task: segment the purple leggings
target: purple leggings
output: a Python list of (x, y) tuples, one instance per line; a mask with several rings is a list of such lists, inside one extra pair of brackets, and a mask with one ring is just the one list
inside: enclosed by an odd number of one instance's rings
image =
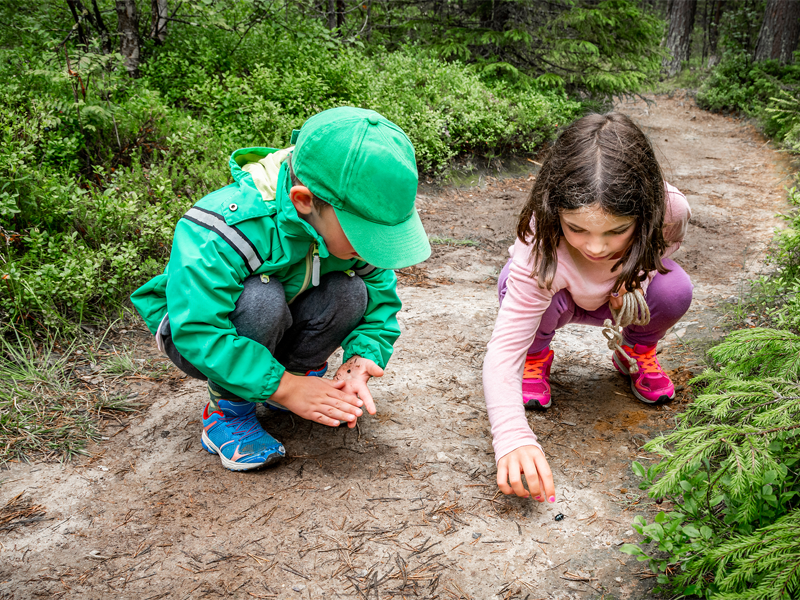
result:
[[(670, 259), (662, 259), (663, 265), (671, 271), (666, 274), (656, 274), (648, 286), (645, 296), (651, 315), (650, 323), (645, 326), (631, 326), (623, 328), (623, 337), (628, 343), (653, 346), (666, 335), (667, 330), (678, 322), (688, 310), (691, 303), (693, 286), (689, 277), (679, 265)], [(571, 295), (566, 289), (562, 289), (553, 296), (551, 303), (543, 315), (533, 343), (527, 353), (536, 353), (549, 346), (556, 330), (571, 323), (602, 326), (605, 319), (612, 317), (607, 303), (593, 311), (588, 311), (576, 305)], [(499, 275), (498, 282), (499, 299), (501, 304), (506, 293), (510, 264), (510, 259)]]

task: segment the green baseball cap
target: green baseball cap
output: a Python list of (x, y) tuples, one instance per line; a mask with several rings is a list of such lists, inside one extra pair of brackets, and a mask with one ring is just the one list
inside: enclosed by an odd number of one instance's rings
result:
[(316, 196), (332, 205), (345, 234), (358, 255), (370, 264), (382, 269), (396, 269), (414, 265), (427, 259), (431, 254), (430, 244), (415, 206), (418, 177), (413, 146), (401, 128), (374, 111), (350, 107), (338, 107), (321, 112), (307, 120), (292, 141), (295, 145), (291, 164), (296, 176)]

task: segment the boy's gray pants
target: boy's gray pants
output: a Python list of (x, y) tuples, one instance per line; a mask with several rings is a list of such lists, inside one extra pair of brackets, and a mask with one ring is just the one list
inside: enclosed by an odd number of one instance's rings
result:
[[(339, 347), (346, 336), (354, 330), (365, 314), (367, 303), (366, 285), (357, 275), (349, 276), (341, 271), (322, 276), (319, 286), (308, 289), (288, 305), (286, 301), (283, 286), (277, 278), (271, 276), (264, 282), (258, 274), (244, 280), (244, 288), (229, 317), (239, 335), (256, 341), (267, 347), (275, 358), (290, 372), (304, 372), (321, 368), (331, 354)], [(174, 364), (187, 375), (202, 380), (208, 379), (178, 352), (172, 340), (168, 316), (160, 329), (164, 350)], [(215, 382), (209, 382), (209, 387), (223, 398), (238, 401), (243, 400)]]

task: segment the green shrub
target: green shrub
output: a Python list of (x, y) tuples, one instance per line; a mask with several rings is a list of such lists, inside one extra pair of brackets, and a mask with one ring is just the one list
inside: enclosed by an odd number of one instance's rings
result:
[(654, 542), (655, 548), (648, 552), (636, 545), (626, 544), (621, 550), (648, 562), (662, 584), (667, 584), (672, 592), (709, 598), (748, 600), (796, 598), (800, 592), (800, 539), (790, 525), (800, 519), (800, 337), (789, 332), (766, 329), (747, 329), (732, 333), (709, 353), (718, 366), (707, 370), (691, 383), (701, 387), (699, 395), (680, 417), (677, 429), (646, 444), (645, 449), (663, 455), (663, 460), (647, 469), (635, 462), (632, 470), (645, 479), (640, 486), (652, 497), (669, 497), (675, 504), (673, 511), (659, 513), (650, 525), (640, 516), (633, 524), (646, 543)]
[(121, 309), (131, 291), (162, 269), (167, 261), (175, 222), (197, 199), (229, 182), (228, 157), (233, 148), (255, 145), (286, 146), (293, 130), (318, 111), (345, 104), (374, 108), (402, 126), (415, 145), (420, 170), (438, 171), (460, 153), (496, 155), (511, 151), (532, 152), (581, 111), (581, 104), (526, 77), (510, 82), (480, 74), (459, 62), (446, 63), (414, 48), (372, 55), (356, 46), (347, 46), (321, 27), (310, 23), (289, 34), (284, 29), (265, 27), (239, 48), (242, 61), (232, 61), (222, 49), (232, 50), (233, 37), (213, 28), (177, 31), (164, 48), (148, 48), (152, 54), (139, 81), (127, 78), (119, 55), (102, 55), (93, 50), (71, 52), (72, 76), (58, 62), (41, 64), (0, 49), (0, 234), (4, 243), (1, 250), (0, 319), (18, 325), (65, 328), (87, 317)]
[(766, 134), (780, 142), (785, 142), (792, 151), (800, 152), (800, 70), (800, 64), (781, 65), (776, 61), (754, 62), (748, 53), (740, 52), (727, 52), (718, 66), (714, 68), (699, 91), (697, 97), (698, 105), (708, 110), (737, 112), (756, 119), (761, 123)]

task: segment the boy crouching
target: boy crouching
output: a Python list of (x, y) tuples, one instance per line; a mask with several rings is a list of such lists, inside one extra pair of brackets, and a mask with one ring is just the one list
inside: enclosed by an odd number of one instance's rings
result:
[[(210, 400), (203, 413), (202, 446), (232, 470), (251, 470), (270, 464), (285, 456), (284, 446), (262, 428), (255, 416), (256, 402), (277, 410), (288, 410), (308, 420), (334, 427), (344, 423), (353, 428), (363, 409), (377, 413), (367, 383), (371, 377), (381, 376), (400, 333), (395, 314), (401, 309), (393, 270), (422, 262), (430, 255), (429, 243), (414, 205), (418, 180), (413, 147), (403, 130), (374, 111), (343, 107), (324, 111), (309, 119), (293, 137), (294, 146), (286, 149), (251, 148), (234, 151), (230, 161), (234, 183), (199, 200), (177, 224), (169, 263), (164, 272), (134, 292), (131, 300), (156, 338), (157, 345), (185, 374), (208, 382)], [(332, 380), (321, 379), (327, 370), (327, 359), (340, 345), (344, 350), (343, 363)]]

